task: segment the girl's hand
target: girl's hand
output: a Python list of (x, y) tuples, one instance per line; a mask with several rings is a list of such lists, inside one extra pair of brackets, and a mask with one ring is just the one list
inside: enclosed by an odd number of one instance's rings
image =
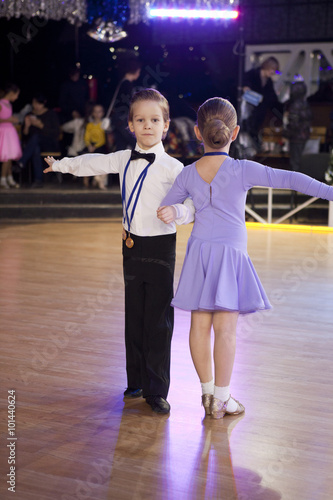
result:
[(157, 217), (166, 224), (173, 223), (176, 218), (177, 214), (176, 209), (172, 206), (162, 206), (164, 207), (159, 207), (157, 210)]
[(42, 171), (45, 173), (51, 172), (53, 171), (52, 166), (55, 161), (56, 161), (53, 157), (47, 156), (49, 157), (44, 158), (45, 162), (50, 166)]
[(19, 118), (15, 116), (11, 116), (9, 120), (12, 124), (19, 124)]

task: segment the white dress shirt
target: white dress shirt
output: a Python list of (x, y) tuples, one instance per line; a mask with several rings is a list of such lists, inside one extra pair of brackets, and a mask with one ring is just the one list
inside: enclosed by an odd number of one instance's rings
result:
[[(154, 153), (156, 157), (154, 162), (148, 169), (136, 207), (130, 227), (130, 232), (139, 236), (154, 236), (175, 233), (175, 223), (166, 224), (157, 218), (156, 212), (162, 201), (172, 186), (174, 181), (183, 168), (183, 164), (165, 152), (162, 142), (147, 150), (142, 150), (136, 145), (136, 150), (142, 153)], [(70, 173), (77, 176), (87, 176), (114, 173), (119, 173), (121, 191), (124, 179), (124, 171), (131, 154), (130, 149), (108, 154), (87, 154), (73, 158), (64, 158), (53, 163), (52, 170), (64, 173)], [(125, 178), (126, 200), (127, 204), (135, 184), (140, 174), (148, 164), (146, 159), (139, 159), (130, 162)], [(188, 223), (194, 220), (194, 206), (192, 200), (186, 200), (185, 204), (175, 205), (177, 216), (176, 223), (181, 224)], [(130, 216), (136, 197), (137, 189), (134, 194), (128, 211)], [(122, 224), (128, 230), (127, 219)]]

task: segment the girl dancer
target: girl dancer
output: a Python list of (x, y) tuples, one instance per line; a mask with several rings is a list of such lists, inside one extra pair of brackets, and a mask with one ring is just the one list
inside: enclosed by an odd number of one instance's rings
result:
[[(232, 397), (229, 389), (234, 360), (236, 343), (236, 328), (238, 315), (271, 308), (268, 299), (247, 253), (247, 235), (245, 223), (245, 205), (247, 191), (254, 186), (266, 186), (296, 190), (312, 196), (333, 200), (333, 188), (300, 173), (271, 168), (252, 161), (232, 159), (229, 155), (230, 144), (237, 138), (239, 130), (235, 108), (227, 100), (220, 98), (208, 99), (199, 109), (195, 129), (196, 137), (203, 142), (205, 153), (201, 159), (187, 167), (181, 172), (157, 212), (159, 219), (166, 223), (172, 222), (177, 214), (176, 207), (170, 206), (192, 196), (196, 211), (194, 227), (189, 241), (177, 292), (171, 305), (191, 311), (190, 346), (192, 358), (202, 386), (202, 402), (206, 414), (218, 419), (226, 414), (235, 415), (244, 412), (244, 406)], [(214, 381), (210, 340), (212, 326), (215, 334), (214, 353)]]

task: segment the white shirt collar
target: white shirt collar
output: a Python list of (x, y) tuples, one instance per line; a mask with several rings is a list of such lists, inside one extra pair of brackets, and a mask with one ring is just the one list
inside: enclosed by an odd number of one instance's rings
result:
[(135, 150), (141, 153), (155, 153), (157, 159), (163, 155), (165, 151), (164, 148), (162, 141), (148, 150), (144, 150), (139, 147), (136, 143)]

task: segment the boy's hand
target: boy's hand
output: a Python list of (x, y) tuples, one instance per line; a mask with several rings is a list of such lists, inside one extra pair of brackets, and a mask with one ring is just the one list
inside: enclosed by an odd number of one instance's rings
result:
[(159, 207), (157, 210), (157, 217), (166, 224), (168, 224), (174, 222), (176, 218), (177, 214), (176, 209), (172, 206), (162, 206), (164, 207)]
[(42, 171), (45, 173), (51, 172), (53, 171), (52, 166), (55, 161), (56, 161), (53, 157), (47, 156), (49, 157), (44, 158), (45, 162), (50, 166)]

